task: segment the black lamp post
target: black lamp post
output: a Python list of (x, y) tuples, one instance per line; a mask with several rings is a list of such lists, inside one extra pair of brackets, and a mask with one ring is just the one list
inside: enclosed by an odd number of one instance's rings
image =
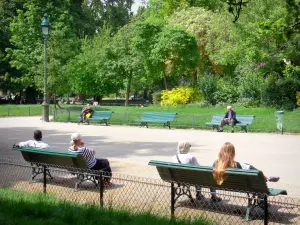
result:
[(42, 19), (41, 27), (43, 35), (44, 41), (44, 94), (42, 106), (43, 108), (43, 121), (48, 122), (49, 122), (49, 106), (47, 90), (47, 44), (48, 36), (50, 28), (50, 24), (48, 20), (47, 16), (44, 16), (43, 21)]
[(247, 6), (245, 5), (249, 2), (247, 2), (243, 0), (228, 0), (227, 2), (229, 6), (228, 11), (233, 14), (234, 18), (233, 22), (235, 22), (239, 19), (241, 8), (242, 10), (242, 6)]

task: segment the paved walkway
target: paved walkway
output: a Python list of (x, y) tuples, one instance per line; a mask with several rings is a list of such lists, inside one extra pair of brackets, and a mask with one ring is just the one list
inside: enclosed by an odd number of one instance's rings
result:
[(219, 150), (222, 144), (227, 141), (232, 142), (236, 148), (236, 160), (242, 162), (248, 162), (262, 170), (267, 175), (276, 175), (282, 177), (278, 183), (270, 183), (269, 187), (285, 188), (288, 192), (289, 196), (300, 198), (300, 181), (297, 174), (300, 170), (300, 153), (299, 136), (295, 135), (288, 135), (253, 133), (221, 133), (189, 129), (177, 130), (143, 128), (124, 126), (115, 126), (79, 125), (72, 123), (45, 123), (41, 121), (39, 117), (16, 117), (12, 118), (0, 118), (0, 139), (2, 146), (0, 150), (0, 157), (11, 158), (19, 160), (22, 158), (19, 152), (12, 152), (11, 147), (15, 142), (31, 139), (34, 129), (41, 129), (44, 134), (44, 141), (50, 144), (53, 149), (67, 150), (70, 140), (71, 133), (76, 132), (80, 132), (86, 145), (95, 149), (97, 153), (96, 157), (105, 157), (109, 159), (114, 172), (154, 178), (159, 178), (156, 169), (146, 164), (152, 159), (164, 161), (171, 161), (171, 156), (175, 154), (178, 141), (182, 139), (190, 140), (192, 146), (190, 153), (196, 156), (201, 165), (211, 165), (216, 158)]

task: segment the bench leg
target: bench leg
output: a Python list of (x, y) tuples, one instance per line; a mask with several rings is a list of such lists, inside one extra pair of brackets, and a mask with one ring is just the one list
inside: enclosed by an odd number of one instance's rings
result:
[(98, 184), (97, 181), (97, 176), (87, 174), (83, 174), (82, 173), (75, 175), (77, 176), (77, 180), (75, 184), (75, 190), (78, 190), (78, 188), (83, 182), (88, 181), (92, 181), (97, 188)]
[(148, 123), (146, 122), (141, 122), (140, 127), (147, 127), (148, 129)]
[(167, 127), (168, 125), (169, 129), (171, 129), (170, 122), (167, 122)]
[(241, 131), (243, 131), (244, 130), (247, 134), (248, 130), (248, 127), (246, 126), (241, 126)]
[[(31, 182), (33, 182), (36, 177), (40, 174), (43, 174), (43, 168), (34, 163), (31, 163), (32, 169)], [(53, 179), (53, 177), (50, 172), (49, 169), (46, 169), (46, 176), (47, 176), (51, 179)]]
[(214, 132), (214, 129), (219, 130), (219, 125), (213, 125), (212, 129), (213, 129)]
[(195, 203), (190, 190), (190, 185), (186, 185), (178, 183), (177, 186), (176, 188), (175, 186), (175, 194), (174, 205), (179, 198), (180, 197), (184, 195), (187, 196), (190, 200), (193, 205)]

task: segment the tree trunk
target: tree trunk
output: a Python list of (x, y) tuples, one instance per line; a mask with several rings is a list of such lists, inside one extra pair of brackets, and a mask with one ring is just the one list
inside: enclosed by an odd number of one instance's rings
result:
[(197, 86), (197, 70), (194, 70), (192, 73), (192, 86), (195, 87)]
[(132, 73), (130, 73), (130, 77), (129, 75), (126, 88), (125, 104), (125, 106), (128, 106), (129, 104), (129, 97), (131, 89), (132, 75)]
[(164, 77), (164, 82), (165, 90), (169, 89), (167, 87), (167, 80), (165, 70), (165, 66), (164, 61), (161, 66), (162, 66), (163, 76), (164, 76), (163, 79)]

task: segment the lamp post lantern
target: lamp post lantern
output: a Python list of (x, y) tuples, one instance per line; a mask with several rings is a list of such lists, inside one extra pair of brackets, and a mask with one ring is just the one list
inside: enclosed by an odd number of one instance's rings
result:
[(44, 93), (42, 106), (43, 108), (43, 121), (45, 122), (49, 122), (49, 106), (47, 90), (47, 46), (48, 36), (50, 28), (50, 24), (48, 20), (47, 16), (44, 16), (43, 21), (42, 19), (41, 27), (43, 35), (44, 41)]

